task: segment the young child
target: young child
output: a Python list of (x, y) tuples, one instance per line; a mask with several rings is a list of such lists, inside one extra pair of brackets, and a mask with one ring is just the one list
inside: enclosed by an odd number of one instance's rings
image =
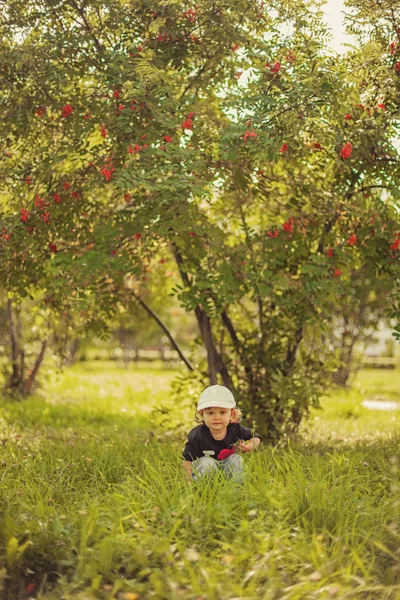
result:
[(188, 433), (187, 442), (182, 454), (184, 468), (187, 481), (196, 480), (203, 475), (221, 466), (225, 473), (237, 481), (242, 479), (244, 466), (243, 457), (231, 448), (236, 442), (240, 441), (238, 446), (242, 452), (251, 452), (261, 443), (262, 439), (260, 435), (256, 433), (252, 434), (252, 430), (239, 424), (242, 414), (240, 410), (236, 408), (236, 404), (233, 394), (228, 388), (218, 385), (212, 385), (204, 390), (200, 396), (195, 417), (199, 422), (198, 414), (199, 412), (201, 424), (195, 427)]

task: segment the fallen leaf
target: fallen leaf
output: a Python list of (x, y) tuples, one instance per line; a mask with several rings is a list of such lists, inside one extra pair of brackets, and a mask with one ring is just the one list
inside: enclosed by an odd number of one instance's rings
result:
[(140, 597), (136, 594), (131, 592), (123, 592), (119, 594), (119, 596), (120, 600), (136, 600)]
[(234, 557), (234, 555), (230, 554), (226, 554), (228, 555), (223, 555), (220, 560), (224, 563), (229, 564), (233, 561)]
[(333, 597), (334, 596), (339, 592), (339, 587), (337, 586), (330, 586), (328, 589), (328, 594)]
[(200, 554), (193, 548), (189, 548), (185, 553), (185, 558), (190, 561), (193, 562), (195, 562), (199, 560), (200, 558)]

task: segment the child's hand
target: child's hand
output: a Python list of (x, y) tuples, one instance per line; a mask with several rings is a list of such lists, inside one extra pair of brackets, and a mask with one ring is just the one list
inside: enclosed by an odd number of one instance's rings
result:
[(247, 441), (239, 440), (237, 444), (237, 449), (240, 451), (245, 453), (250, 452), (254, 449), (253, 447), (253, 443), (250, 439), (250, 441)]

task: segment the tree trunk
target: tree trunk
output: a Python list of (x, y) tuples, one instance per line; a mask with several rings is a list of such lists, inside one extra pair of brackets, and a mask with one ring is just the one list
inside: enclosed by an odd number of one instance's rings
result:
[(11, 300), (8, 298), (7, 306), (9, 322), (11, 349), (11, 375), (6, 387), (13, 391), (17, 391), (20, 387), (22, 382), (20, 363), (21, 357), (19, 352), (17, 330)]
[[(195, 309), (195, 313), (201, 337), (207, 353), (208, 369), (208, 373), (210, 385), (215, 385), (217, 382), (217, 374), (220, 373), (222, 378), (223, 384), (232, 391), (234, 391), (233, 383), (221, 355), (218, 351), (213, 338), (210, 320), (202, 307), (199, 304)], [(183, 259), (178, 249), (173, 244), (173, 248), (176, 261), (182, 280), (188, 287), (192, 287), (188, 276), (182, 269)]]
[(292, 345), (289, 345), (286, 356), (284, 364), (282, 371), (285, 376), (289, 376), (291, 373), (295, 364), (297, 350), (299, 346), (303, 336), (303, 327), (301, 324), (297, 329), (294, 336), (294, 341)]
[(76, 361), (76, 358), (80, 343), (80, 342), (79, 338), (74, 338), (70, 346), (68, 351), (68, 355), (66, 361), (66, 365), (69, 366), (73, 365)]
[(30, 394), (33, 385), (36, 379), (39, 370), (44, 358), (45, 352), (48, 342), (47, 340), (43, 340), (41, 348), (34, 365), (30, 373), (28, 378), (24, 384), (23, 391), (23, 395), (26, 396)]
[(245, 350), (241, 344), (237, 335), (236, 331), (230, 318), (227, 313), (227, 310), (224, 310), (221, 314), (222, 321), (228, 331), (229, 334), (235, 349), (238, 356), (241, 360), (245, 370), (245, 371), (251, 388), (254, 384), (254, 378), (252, 369), (251, 365), (247, 359), (246, 355)]
[(196, 307), (195, 312), (201, 336), (207, 352), (208, 372), (209, 380), (211, 385), (215, 385), (217, 382), (217, 375), (218, 371), (216, 361), (216, 356), (213, 350), (213, 342), (211, 333), (211, 329), (208, 317), (200, 307)]
[(19, 327), (19, 337), (17, 331), (17, 325), (11, 300), (8, 300), (7, 305), (9, 324), (11, 347), (11, 374), (5, 388), (12, 393), (21, 393), (25, 396), (30, 394), (34, 383), (36, 379), (43, 360), (48, 341), (43, 341), (40, 350), (33, 367), (29, 374), (28, 378), (24, 382), (25, 360), (25, 352), (20, 342), (22, 335), (21, 327)]

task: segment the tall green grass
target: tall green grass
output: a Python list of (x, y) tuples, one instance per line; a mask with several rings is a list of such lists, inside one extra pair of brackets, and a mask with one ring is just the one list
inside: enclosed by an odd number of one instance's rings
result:
[[(397, 600), (400, 596), (399, 430), (392, 420), (390, 429), (383, 427), (385, 414), (375, 415), (378, 434), (373, 436), (370, 413), (360, 407), (361, 391), (336, 392), (336, 413), (332, 397), (325, 399), (327, 410), (317, 412), (297, 440), (286, 447), (273, 448), (262, 444), (255, 453), (245, 455), (246, 485), (239, 487), (219, 473), (207, 480), (186, 483), (180, 460), (186, 432), (195, 424), (171, 432), (157, 426), (150, 409), (168, 404), (168, 382), (174, 373), (165, 372), (118, 370), (108, 365), (90, 364), (69, 369), (60, 379), (48, 381), (45, 391), (21, 403), (1, 402), (0, 504), (1, 526), (0, 555), (0, 592), (6, 600), (35, 597), (45, 600), (66, 599), (113, 598), (227, 600), (231, 599), (296, 600), (340, 598)], [(359, 410), (356, 420), (347, 412)], [(332, 422), (338, 431), (333, 437)]]

